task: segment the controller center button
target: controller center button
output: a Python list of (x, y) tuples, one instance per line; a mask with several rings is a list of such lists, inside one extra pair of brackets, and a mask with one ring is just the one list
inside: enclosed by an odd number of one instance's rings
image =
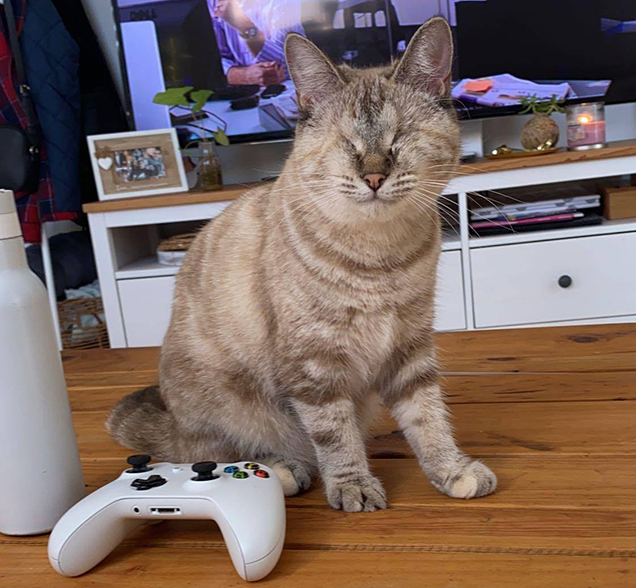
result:
[(251, 462), (247, 462), (249, 463), (245, 463), (244, 468), (248, 470), (258, 470), (260, 466), (259, 465), (259, 464)]
[(254, 476), (261, 478), (268, 478), (270, 477), (268, 472), (260, 469), (254, 472)]
[(232, 466), (227, 466), (224, 468), (224, 472), (227, 473), (232, 474), (238, 472), (240, 468), (237, 466)]
[(198, 475), (192, 478), (193, 481), (209, 481), (219, 478), (213, 474), (214, 471), (217, 467), (217, 463), (212, 461), (206, 461), (202, 462), (197, 462), (192, 465), (192, 471)]
[(238, 471), (233, 474), (233, 478), (242, 479), (244, 479), (248, 478), (248, 473), (244, 471)]
[(130, 486), (139, 491), (143, 491), (147, 490), (164, 485), (167, 481), (166, 479), (158, 475), (152, 475), (145, 479), (141, 478), (134, 479)]

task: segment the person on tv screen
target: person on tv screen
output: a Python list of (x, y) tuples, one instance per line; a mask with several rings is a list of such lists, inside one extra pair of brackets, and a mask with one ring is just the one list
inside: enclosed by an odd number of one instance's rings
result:
[(289, 77), (284, 59), (284, 43), (286, 35), (292, 31), (304, 35), (304, 31), (300, 21), (300, 5), (302, 0), (207, 0), (209, 10), (211, 15), (224, 73), (229, 85), (256, 84), (263, 86), (280, 83)]

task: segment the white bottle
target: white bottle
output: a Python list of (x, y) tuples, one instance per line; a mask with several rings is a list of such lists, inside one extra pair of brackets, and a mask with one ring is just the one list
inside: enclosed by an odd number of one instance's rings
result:
[(41, 282), (28, 268), (24, 246), (12, 191), (0, 190), (0, 463), (4, 473), (0, 477), (0, 533), (12, 535), (29, 535), (49, 532), (61, 516), (85, 495), (81, 466), (55, 331), (46, 292)]

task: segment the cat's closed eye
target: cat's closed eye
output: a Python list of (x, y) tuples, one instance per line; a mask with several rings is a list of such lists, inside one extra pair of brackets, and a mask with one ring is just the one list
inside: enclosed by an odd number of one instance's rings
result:
[(358, 160), (361, 160), (363, 156), (362, 150), (352, 141), (350, 139), (344, 138), (344, 143), (345, 149), (350, 156)]

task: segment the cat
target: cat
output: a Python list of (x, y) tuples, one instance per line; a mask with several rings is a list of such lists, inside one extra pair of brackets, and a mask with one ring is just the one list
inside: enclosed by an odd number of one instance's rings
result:
[(257, 460), (272, 467), (281, 478), (286, 496), (305, 490), (319, 472), (331, 507), (351, 512), (384, 509), (388, 504), (382, 484), (370, 471), (363, 438), (381, 400), (389, 407), (434, 488), (454, 498), (473, 498), (493, 492), (497, 478), (482, 462), (472, 460), (456, 447), (440, 385), (433, 338), (434, 295), (441, 234), (436, 198), (457, 168), (460, 142), (458, 122), (449, 100), (452, 48), (451, 30), (445, 20), (435, 17), (417, 31), (400, 61), (384, 68), (357, 69), (334, 65), (312, 42), (294, 33), (286, 39), (286, 58), (298, 95), (299, 117), (293, 149), (277, 182), (248, 191), (202, 230), (189, 250), (177, 278), (171, 321), (161, 352), (160, 385), (133, 393), (115, 405), (106, 426), (120, 443), (173, 462)]

